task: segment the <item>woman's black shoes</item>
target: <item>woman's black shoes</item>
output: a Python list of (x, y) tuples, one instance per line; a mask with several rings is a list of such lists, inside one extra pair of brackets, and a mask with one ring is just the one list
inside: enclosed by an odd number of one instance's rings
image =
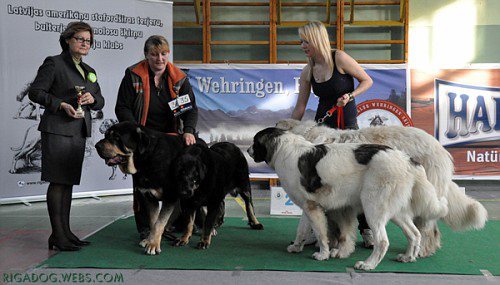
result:
[(77, 246), (70, 242), (67, 243), (55, 241), (57, 240), (51, 235), (49, 238), (48, 243), (48, 248), (51, 250), (56, 249), (54, 250), (63, 251), (77, 251), (81, 249), (81, 247)]
[(87, 246), (91, 244), (91, 242), (89, 241), (83, 240), (79, 240), (81, 239), (76, 238), (76, 240), (71, 240), (71, 242), (75, 245), (80, 247), (85, 246)]

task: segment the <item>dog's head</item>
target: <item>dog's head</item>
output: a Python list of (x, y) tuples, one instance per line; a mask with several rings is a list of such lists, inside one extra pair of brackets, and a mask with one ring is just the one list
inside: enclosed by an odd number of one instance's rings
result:
[(260, 162), (264, 161), (268, 163), (270, 162), (273, 156), (277, 146), (278, 141), (278, 137), (284, 134), (286, 132), (284, 130), (277, 128), (267, 128), (260, 131), (254, 136), (253, 144), (249, 147), (247, 151), (252, 158), (253, 158), (255, 162)]
[(108, 166), (118, 165), (122, 171), (127, 174), (135, 174), (137, 171), (134, 164), (134, 155), (140, 155), (144, 153), (149, 145), (150, 137), (145, 131), (144, 127), (132, 122), (121, 122), (110, 127), (105, 133), (105, 137), (98, 142), (95, 147), (100, 157), (104, 159)]
[(208, 150), (208, 147), (196, 144), (185, 148), (181, 154), (176, 160), (174, 174), (175, 172), (175, 180), (177, 184), (177, 191), (179, 196), (184, 199), (194, 196), (196, 192), (205, 178), (207, 173), (207, 166), (203, 162), (202, 158), (203, 152)]
[(285, 120), (280, 120), (276, 125), (276, 127), (280, 129), (289, 131), (292, 133), (297, 134), (303, 136), (307, 136), (310, 131), (314, 128), (318, 126), (318, 125), (315, 121), (311, 120), (301, 121), (293, 119), (283, 119)]
[(301, 123), (301, 121), (299, 120), (288, 118), (289, 119), (284, 119), (277, 122), (275, 127), (284, 130), (290, 130), (292, 129)]

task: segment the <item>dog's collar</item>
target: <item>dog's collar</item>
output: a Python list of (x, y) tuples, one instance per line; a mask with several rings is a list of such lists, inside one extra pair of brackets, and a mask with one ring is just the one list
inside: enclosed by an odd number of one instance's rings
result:
[(319, 123), (318, 124), (317, 122), (316, 124), (311, 126), (307, 128), (303, 134), (303, 137), (306, 138), (309, 132), (314, 128), (321, 125)]

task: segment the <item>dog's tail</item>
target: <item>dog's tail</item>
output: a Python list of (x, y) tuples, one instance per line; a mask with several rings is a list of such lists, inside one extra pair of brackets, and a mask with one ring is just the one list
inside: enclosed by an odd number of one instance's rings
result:
[(450, 180), (446, 197), (449, 203), (449, 213), (444, 217), (444, 221), (455, 231), (475, 229), (479, 229), (483, 228), (488, 218), (487, 211), (481, 203), (467, 195), (459, 188), (457, 184)]
[(487, 220), (487, 212), (483, 205), (460, 190), (457, 184), (453, 182), (453, 158), (450, 153), (443, 148), (443, 147), (432, 138), (427, 144), (431, 149), (434, 156), (430, 159), (423, 159), (422, 164), (425, 168), (428, 179), (433, 184), (437, 191), (438, 197), (446, 197), (448, 201), (449, 210), (448, 214), (444, 217), (444, 221), (454, 230), (460, 230), (479, 229), (483, 228)]
[(433, 185), (429, 181), (426, 176), (424, 168), (421, 166), (417, 166), (417, 170), (414, 188), (413, 189), (413, 195), (412, 204), (415, 211), (420, 216), (427, 220), (436, 220), (445, 217), (448, 213), (449, 210), (448, 203), (449, 202), (446, 197), (438, 197), (437, 193)]

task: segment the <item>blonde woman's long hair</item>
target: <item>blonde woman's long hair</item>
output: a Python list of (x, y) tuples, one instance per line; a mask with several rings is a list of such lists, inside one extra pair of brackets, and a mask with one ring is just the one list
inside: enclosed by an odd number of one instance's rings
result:
[[(299, 35), (309, 42), (320, 54), (325, 60), (330, 70), (333, 70), (332, 47), (331, 49), (328, 33), (325, 27), (322, 22), (316, 21), (312, 21), (303, 26), (298, 28)], [(309, 74), (308, 78), (312, 77), (311, 76), (313, 67), (315, 63), (313, 58), (308, 58)]]

